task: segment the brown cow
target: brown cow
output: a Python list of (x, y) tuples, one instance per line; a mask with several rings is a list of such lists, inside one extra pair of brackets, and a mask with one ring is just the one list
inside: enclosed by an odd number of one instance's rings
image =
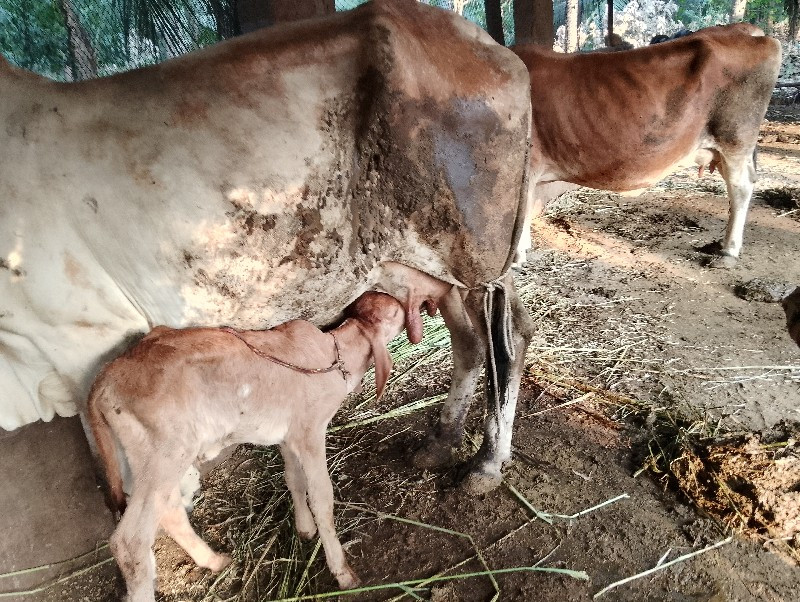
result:
[[(533, 119), (532, 175), (539, 184), (562, 181), (598, 189), (620, 192), (637, 191), (653, 184), (687, 161), (719, 169), (727, 185), (730, 206), (728, 225), (715, 266), (732, 268), (740, 253), (745, 220), (755, 178), (755, 150), (759, 128), (776, 81), (781, 59), (780, 44), (749, 23), (709, 28), (670, 42), (620, 53), (559, 54), (533, 45), (520, 45), (513, 48), (530, 69)], [(524, 253), (526, 241), (524, 236), (520, 248)], [(535, 214), (542, 208), (534, 207), (530, 213)]]

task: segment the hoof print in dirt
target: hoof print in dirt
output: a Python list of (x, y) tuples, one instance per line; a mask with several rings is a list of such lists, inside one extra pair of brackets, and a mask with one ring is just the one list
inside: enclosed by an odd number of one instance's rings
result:
[(694, 247), (695, 251), (708, 255), (719, 255), (721, 251), (722, 246), (720, 241), (713, 241), (703, 245)]
[(749, 281), (740, 283), (734, 286), (734, 294), (743, 299), (750, 302), (779, 303), (791, 293), (795, 289), (795, 284), (779, 281), (759, 278), (755, 278)]
[(771, 207), (778, 210), (790, 212), (794, 212), (800, 209), (800, 188), (792, 187), (783, 187), (779, 188), (773, 188), (764, 190), (756, 194), (755, 196)]
[(701, 257), (699, 261), (702, 266), (717, 269), (732, 269), (738, 264), (738, 258), (721, 254), (722, 246), (720, 241), (714, 241), (703, 245), (694, 247), (695, 251), (707, 257)]

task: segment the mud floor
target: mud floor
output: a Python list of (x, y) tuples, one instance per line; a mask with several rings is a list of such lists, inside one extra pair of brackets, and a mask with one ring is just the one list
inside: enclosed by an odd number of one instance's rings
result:
[[(503, 600), (568, 602), (591, 600), (604, 586), (729, 539), (728, 543), (608, 591), (596, 600), (675, 602), (793, 601), (800, 599), (798, 423), (800, 419), (800, 351), (787, 336), (779, 297), (800, 281), (800, 126), (791, 110), (783, 109), (765, 124), (758, 158), (760, 175), (738, 268), (728, 271), (709, 269), (707, 248), (723, 234), (728, 210), (721, 177), (683, 170), (636, 199), (582, 189), (562, 197), (534, 225), (534, 247), (516, 280), (539, 330), (529, 350), (514, 437), (515, 452), (503, 488), (482, 497), (471, 497), (457, 487), (463, 466), (422, 473), (409, 460), (434, 422), (440, 397), (449, 383), (448, 351), (436, 334), (428, 337), (426, 356), (399, 360), (394, 385), (378, 406), (358, 399), (336, 419), (340, 429), (330, 437), (330, 460), (337, 498), (337, 521), (351, 564), (367, 586), (507, 568), (534, 567), (538, 570), (495, 575), (496, 585), (486, 576), (361, 592), (341, 600), (421, 599), (443, 602)], [(234, 553), (235, 563), (219, 577), (198, 569), (170, 540), (161, 537), (156, 545), (161, 600), (265, 600), (336, 591), (316, 541), (301, 542), (292, 535), (289, 505), (274, 452), (244, 448), (211, 474), (191, 518), (213, 547)], [(464, 457), (480, 443), (481, 401), (473, 405)], [(96, 599), (114, 600), (119, 595), (117, 591), (98, 593)], [(400, 407), (404, 415), (386, 415)]]

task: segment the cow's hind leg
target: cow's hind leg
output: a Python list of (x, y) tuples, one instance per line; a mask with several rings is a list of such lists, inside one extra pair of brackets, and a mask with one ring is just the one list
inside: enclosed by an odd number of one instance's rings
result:
[(467, 300), (467, 307), (475, 325), (483, 323), (487, 341), (487, 416), (484, 429), (484, 439), (465, 484), (468, 489), (477, 494), (486, 492), (500, 485), (502, 481), (502, 466), (511, 458), (511, 441), (516, 404), (528, 345), (533, 335), (533, 325), (529, 315), (518, 296), (510, 275), (506, 275), (501, 287), (481, 294), (474, 290)]
[(726, 183), (729, 202), (729, 216), (725, 235), (720, 250), (721, 256), (711, 263), (712, 267), (731, 268), (735, 266), (741, 250), (746, 217), (751, 199), (755, 180), (755, 165), (753, 153), (739, 153), (730, 155), (723, 155), (720, 165), (720, 172)]
[(437, 468), (451, 463), (454, 451), (462, 444), (465, 420), (473, 397), (484, 359), (485, 341), (480, 338), (481, 330), (474, 327), (466, 310), (460, 293), (454, 286), (439, 306), (445, 322), (450, 332), (453, 354), (453, 367), (451, 384), (447, 399), (441, 412), (436, 432), (429, 437), (424, 447), (414, 455), (414, 464), (420, 468)]
[(184, 549), (198, 566), (209, 569), (213, 572), (219, 572), (231, 563), (231, 557), (225, 554), (214, 552), (195, 532), (190, 524), (179, 487), (175, 487), (167, 502), (167, 506), (161, 516), (161, 525), (167, 533), (180, 547)]

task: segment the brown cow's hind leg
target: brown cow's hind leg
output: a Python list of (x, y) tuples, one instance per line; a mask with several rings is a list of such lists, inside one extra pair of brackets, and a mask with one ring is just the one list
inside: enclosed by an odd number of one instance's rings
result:
[(743, 235), (747, 213), (751, 199), (755, 180), (755, 169), (752, 153), (736, 154), (732, 156), (723, 155), (723, 159), (720, 164), (720, 172), (726, 183), (729, 202), (729, 216), (725, 236), (722, 242), (721, 256), (711, 263), (712, 267), (725, 268), (730, 268), (734, 267), (740, 254), (743, 241)]

